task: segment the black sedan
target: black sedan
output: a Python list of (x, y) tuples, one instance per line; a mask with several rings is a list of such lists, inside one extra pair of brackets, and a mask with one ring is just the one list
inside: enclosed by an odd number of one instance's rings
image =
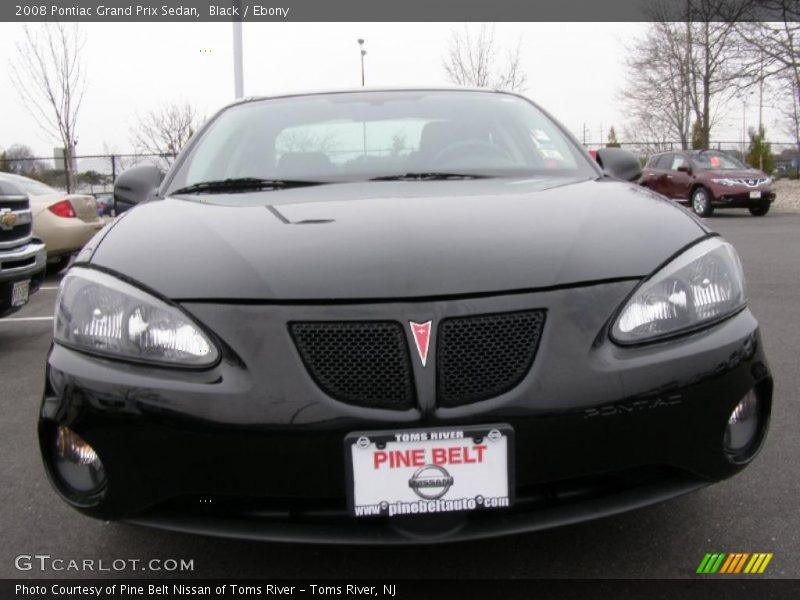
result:
[(640, 175), (636, 159), (617, 149), (599, 151), (600, 167), (564, 128), (528, 100), (513, 94), (478, 90), (390, 90), (308, 94), (246, 100), (221, 111), (198, 132), (164, 179), (153, 167), (139, 167), (120, 176), (114, 189), (117, 206), (132, 206), (86, 246), (60, 285), (39, 428), (41, 450), (51, 483), (64, 500), (85, 514), (183, 531), (259, 539), (381, 543), (450, 541), (534, 530), (608, 515), (670, 498), (734, 475), (752, 461), (766, 437), (773, 386), (755, 319), (747, 307), (741, 266), (734, 248), (682, 208), (629, 181)]

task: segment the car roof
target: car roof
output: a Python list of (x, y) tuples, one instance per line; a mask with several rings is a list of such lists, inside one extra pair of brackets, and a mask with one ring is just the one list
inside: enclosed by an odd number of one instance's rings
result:
[(377, 86), (319, 89), (278, 93), (267, 95), (249, 96), (226, 105), (228, 107), (251, 102), (284, 98), (339, 94), (409, 92), (451, 92), (474, 93), (494, 93), (522, 97), (523, 95), (513, 91), (484, 87), (470, 87), (439, 85), (434, 86), (428, 85), (419, 85), (417, 86), (395, 86), (387, 87)]

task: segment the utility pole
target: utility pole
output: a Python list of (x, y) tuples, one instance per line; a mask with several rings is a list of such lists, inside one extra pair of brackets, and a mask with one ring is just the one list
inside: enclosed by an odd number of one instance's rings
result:
[[(763, 85), (764, 81), (763, 70), (764, 63), (763, 56), (763, 50), (760, 50), (759, 79), (759, 115), (758, 134), (761, 139), (761, 148), (763, 148), (764, 141), (762, 136), (763, 134), (762, 124), (763, 104)], [(763, 150), (759, 150), (759, 169), (763, 171)]]
[(742, 100), (742, 113), (741, 148), (742, 160), (744, 163), (746, 152), (746, 100), (744, 97)]
[(584, 121), (582, 128), (582, 142), (585, 147), (586, 145), (586, 125)]

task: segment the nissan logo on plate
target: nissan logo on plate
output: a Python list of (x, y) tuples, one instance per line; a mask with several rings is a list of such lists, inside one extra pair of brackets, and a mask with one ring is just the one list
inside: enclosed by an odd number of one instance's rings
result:
[(447, 470), (438, 465), (429, 465), (418, 468), (409, 480), (409, 487), (421, 498), (425, 500), (436, 500), (442, 498), (447, 492), (453, 484), (454, 480)]

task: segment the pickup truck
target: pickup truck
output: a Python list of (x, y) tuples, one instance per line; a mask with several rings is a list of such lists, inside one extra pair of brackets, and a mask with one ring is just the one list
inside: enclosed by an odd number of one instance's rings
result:
[(18, 190), (0, 181), (0, 318), (19, 309), (27, 303), (31, 294), (38, 290), (45, 275), (46, 257), (45, 244), (32, 236), (32, 214), (28, 196), (19, 194)]

